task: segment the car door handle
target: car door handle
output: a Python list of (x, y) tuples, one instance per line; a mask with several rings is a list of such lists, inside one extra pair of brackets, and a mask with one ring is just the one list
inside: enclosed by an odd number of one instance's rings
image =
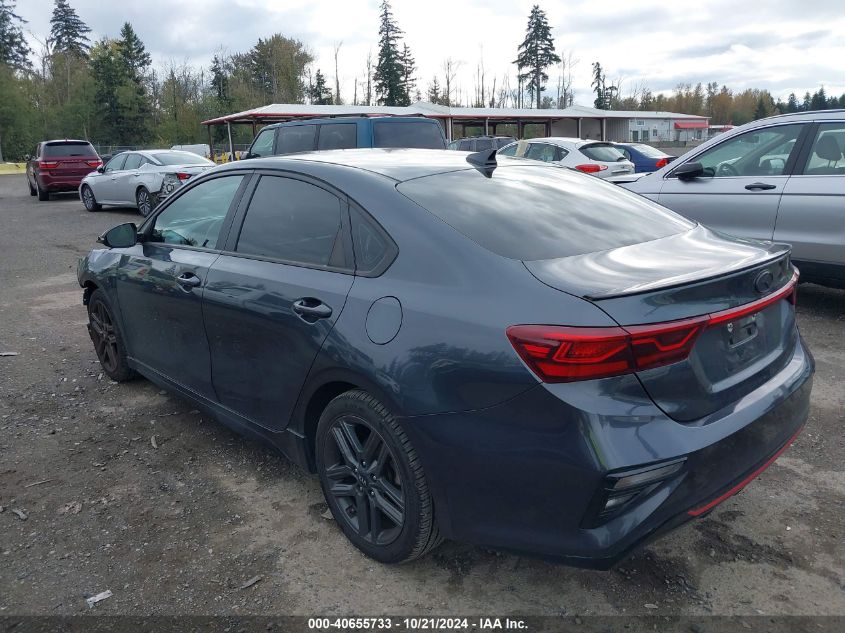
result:
[(187, 289), (200, 286), (203, 281), (193, 273), (187, 272), (180, 275), (176, 278), (177, 283)]
[(293, 311), (302, 317), (307, 320), (314, 320), (331, 317), (332, 313), (331, 307), (322, 302), (318, 299), (308, 297), (297, 300), (293, 304)]
[(764, 183), (760, 182), (756, 182), (746, 185), (745, 188), (747, 190), (771, 190), (776, 188), (776, 185), (772, 184)]

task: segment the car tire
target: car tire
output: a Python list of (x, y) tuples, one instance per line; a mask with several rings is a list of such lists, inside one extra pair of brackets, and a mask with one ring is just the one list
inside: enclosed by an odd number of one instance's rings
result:
[(32, 184), (27, 177), (27, 182), (29, 190), (30, 196), (34, 196), (33, 197), (37, 195), (37, 192), (35, 188)]
[(382, 403), (364, 391), (354, 390), (339, 395), (330, 402), (321, 415), (316, 432), (316, 465), (324, 495), (336, 522), (349, 540), (366, 555), (383, 563), (402, 563), (418, 558), (436, 547), (442, 540), (435, 521), (433, 501), (421, 463), (409, 439), (394, 417)]
[(36, 190), (39, 201), (48, 201), (50, 196), (49, 192), (42, 189), (38, 183), (36, 178)]
[(89, 319), (88, 328), (98, 359), (105, 374), (114, 381), (121, 382), (130, 380), (136, 376), (136, 372), (129, 366), (122, 334), (116, 321), (114, 313), (104, 291), (97, 288), (88, 299), (88, 313)]
[(89, 185), (84, 185), (82, 189), (82, 201), (87, 211), (92, 212), (98, 211), (103, 207), (97, 202), (92, 190)]
[(153, 196), (146, 188), (142, 186), (136, 192), (136, 202), (138, 210), (141, 216), (145, 218), (148, 217), (155, 207), (155, 200)]

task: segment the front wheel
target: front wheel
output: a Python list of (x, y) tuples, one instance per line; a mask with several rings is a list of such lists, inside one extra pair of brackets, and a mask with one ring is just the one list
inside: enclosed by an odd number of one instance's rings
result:
[(129, 380), (135, 376), (135, 371), (129, 367), (123, 338), (110, 305), (103, 290), (97, 289), (91, 294), (88, 304), (88, 311), (89, 319), (88, 328), (96, 353), (104, 372), (113, 380), (121, 382)]
[(140, 187), (136, 193), (136, 201), (138, 210), (141, 216), (145, 218), (151, 213), (155, 205), (155, 200), (148, 190), (144, 187)]
[(101, 209), (101, 205), (95, 201), (96, 199), (92, 190), (89, 185), (84, 185), (82, 189), (82, 197), (83, 203), (85, 207), (89, 212), (93, 212), (97, 211)]
[(344, 393), (332, 400), (321, 415), (316, 434), (316, 462), (322, 488), (332, 514), (347, 538), (365, 554), (383, 563), (400, 563), (418, 558), (438, 545), (441, 539), (434, 517), (433, 502), (421, 463), (408, 438), (395, 419), (381, 403), (366, 392), (355, 390)]

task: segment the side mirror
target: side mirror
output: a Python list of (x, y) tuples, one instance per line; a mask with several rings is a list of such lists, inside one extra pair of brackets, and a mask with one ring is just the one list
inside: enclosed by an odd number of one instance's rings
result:
[(97, 167), (96, 170), (99, 173), (104, 173), (105, 169), (105, 165), (101, 165)]
[(25, 162), (27, 162), (31, 160), (31, 155), (29, 154), (25, 154), (24, 157)]
[(138, 242), (137, 227), (134, 223), (125, 223), (114, 227), (98, 237), (97, 241), (109, 248), (128, 248), (133, 246)]
[(700, 177), (704, 174), (704, 169), (701, 163), (696, 161), (692, 161), (684, 164), (675, 169), (672, 174), (681, 180), (691, 180)]

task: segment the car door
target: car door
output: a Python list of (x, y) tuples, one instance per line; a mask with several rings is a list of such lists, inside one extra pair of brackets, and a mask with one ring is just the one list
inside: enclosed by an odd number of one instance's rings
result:
[(140, 243), (125, 252), (118, 271), (117, 294), (129, 355), (137, 362), (202, 396), (213, 398), (209, 349), (203, 322), (201, 301), (209, 267), (219, 255), (220, 240), (225, 238), (238, 200), (248, 178), (246, 174), (224, 172), (217, 177), (203, 181), (185, 190), (168, 202), (142, 226)]
[(742, 237), (772, 239), (778, 208), (784, 188), (789, 178), (788, 173), (797, 155), (798, 142), (806, 124), (790, 123), (754, 129), (732, 137), (688, 159), (684, 164), (694, 161), (700, 162), (704, 169), (704, 175), (693, 179), (682, 179), (674, 176), (675, 170), (668, 172), (657, 199), (660, 203), (685, 216), (712, 228)]
[(347, 205), (344, 199), (314, 183), (292, 177), (263, 174), (256, 185), (238, 232), (234, 229), (227, 243), (227, 249), (209, 270), (203, 308), (211, 352), (213, 385), (221, 403), (267, 429), (280, 430), (286, 426), (310, 367), (343, 308), (353, 280)]
[(100, 202), (105, 202), (109, 203), (118, 201), (116, 189), (116, 182), (119, 175), (122, 170), (127, 157), (129, 153), (120, 153), (112, 158), (105, 166), (103, 172), (96, 177), (91, 184), (96, 199)]
[(809, 142), (784, 190), (774, 234), (774, 240), (790, 243), (793, 247), (793, 258), (809, 265), (823, 268), (814, 272), (821, 276), (833, 276), (845, 282), (845, 120), (818, 123), (812, 127)]
[(135, 189), (138, 183), (139, 168), (143, 162), (143, 156), (135, 152), (131, 152), (127, 154), (125, 162), (122, 169), (114, 174), (111, 180), (111, 185), (113, 188), (113, 201), (133, 205), (136, 203)]

